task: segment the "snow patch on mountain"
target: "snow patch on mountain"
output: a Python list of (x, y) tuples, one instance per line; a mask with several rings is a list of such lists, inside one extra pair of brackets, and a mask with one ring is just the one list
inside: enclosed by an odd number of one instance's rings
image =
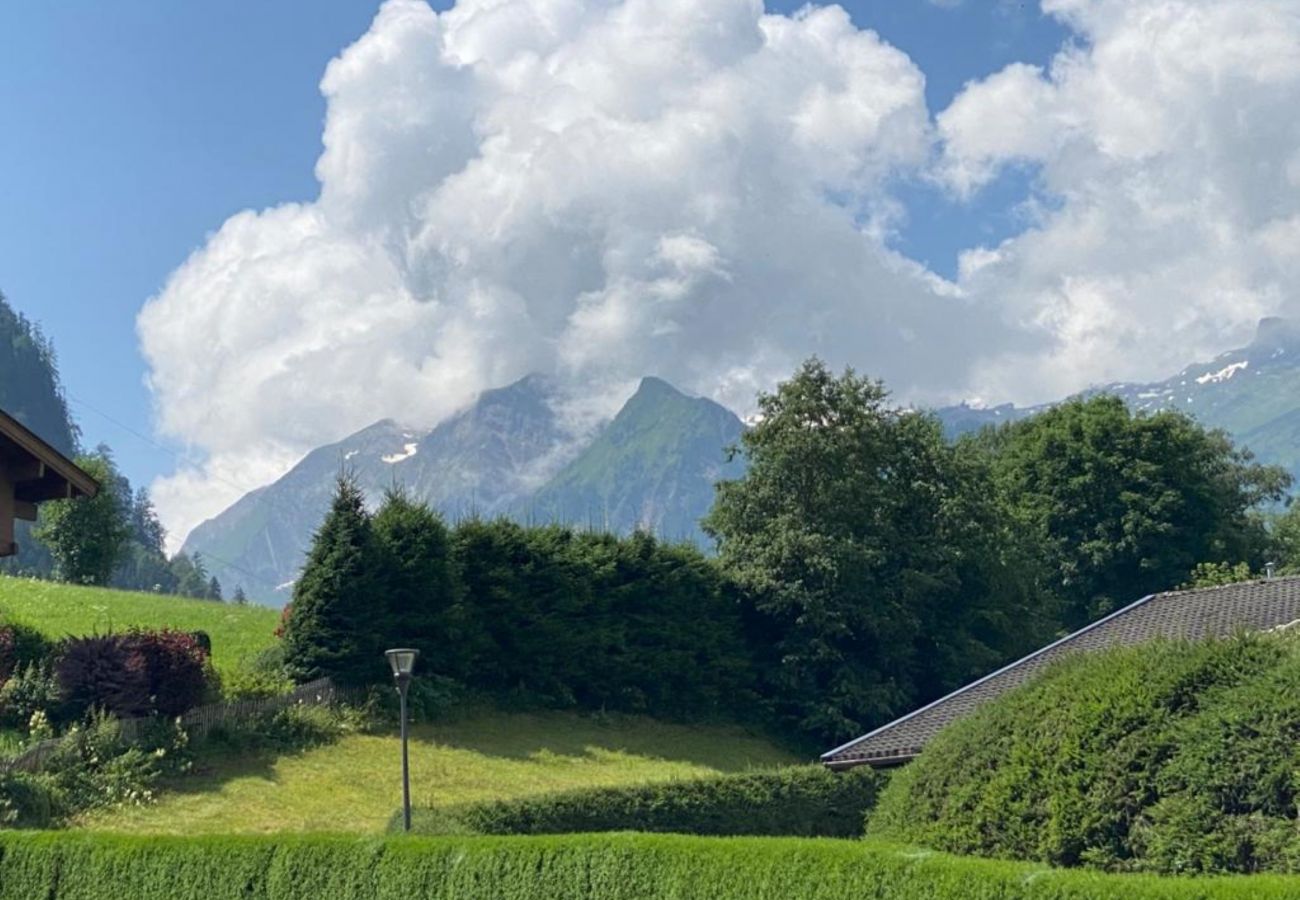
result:
[(404, 444), (404, 450), (397, 453), (385, 455), (381, 457), (382, 462), (389, 464), (395, 464), (409, 458), (415, 456), (418, 451), (418, 443), (410, 442)]
[(1216, 372), (1203, 374), (1195, 379), (1198, 384), (1217, 383), (1225, 381), (1231, 378), (1239, 371), (1245, 370), (1249, 365), (1249, 361), (1243, 361), (1230, 364)]

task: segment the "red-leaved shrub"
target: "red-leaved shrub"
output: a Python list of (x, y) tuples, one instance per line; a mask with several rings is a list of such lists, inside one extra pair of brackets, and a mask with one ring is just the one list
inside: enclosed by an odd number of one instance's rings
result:
[(121, 717), (132, 717), (153, 714), (176, 716), (200, 703), (207, 688), (206, 663), (207, 655), (193, 635), (166, 629), (161, 631), (136, 630), (126, 633), (68, 639), (55, 667), (55, 676), (63, 701), (62, 718), (69, 720), (80, 718), (90, 709), (99, 709)]
[(133, 631), (127, 636), (136, 651), (144, 657), (152, 708), (158, 714), (171, 717), (180, 715), (201, 702), (207, 689), (206, 664), (208, 656), (200, 638), (195, 634), (165, 629), (160, 631)]

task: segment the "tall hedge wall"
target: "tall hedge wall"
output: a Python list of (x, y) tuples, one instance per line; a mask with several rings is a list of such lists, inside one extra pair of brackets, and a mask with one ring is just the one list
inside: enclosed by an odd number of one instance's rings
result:
[(962, 858), (853, 841), (750, 838), (705, 838), (655, 835), (370, 839), (320, 837), (286, 838), (178, 838), (12, 833), (0, 835), (0, 900), (454, 900), (804, 900), (1108, 900), (1115, 897), (1169, 900), (1269, 900), (1300, 895), (1300, 879), (1280, 876), (1185, 879), (1056, 870), (1034, 865)]
[(701, 835), (829, 837), (856, 837), (863, 822), (887, 776), (865, 767), (839, 775), (820, 766), (812, 765), (645, 785), (574, 790), (512, 800), (483, 803), (450, 810), (424, 810), (414, 821), (415, 830), (425, 833), (469, 832), (483, 834), (555, 834), (616, 831), (635, 831)]

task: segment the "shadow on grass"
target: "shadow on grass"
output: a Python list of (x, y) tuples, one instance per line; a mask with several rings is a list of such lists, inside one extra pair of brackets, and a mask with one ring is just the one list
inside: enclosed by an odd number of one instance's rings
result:
[(674, 724), (637, 716), (585, 714), (565, 712), (471, 714), (450, 722), (415, 725), (411, 733), (413, 741), (474, 752), (489, 757), (524, 761), (549, 755), (577, 759), (590, 759), (603, 752), (696, 765), (724, 772), (736, 772), (754, 768), (805, 761), (803, 755), (778, 743), (772, 736), (734, 724)]

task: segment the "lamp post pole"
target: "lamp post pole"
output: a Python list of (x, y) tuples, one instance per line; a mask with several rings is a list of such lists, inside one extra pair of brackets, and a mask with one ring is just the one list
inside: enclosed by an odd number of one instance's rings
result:
[(401, 749), (402, 755), (402, 774), (404, 831), (409, 833), (411, 828), (411, 809), (409, 775), (407, 694), (409, 683), (409, 677), (399, 680)]
[(411, 810), (409, 776), (407, 692), (412, 678), (413, 667), (419, 651), (411, 649), (394, 649), (385, 652), (392, 668), (400, 700), (400, 727), (402, 762), (403, 818), (404, 832), (410, 833), (411, 828)]

